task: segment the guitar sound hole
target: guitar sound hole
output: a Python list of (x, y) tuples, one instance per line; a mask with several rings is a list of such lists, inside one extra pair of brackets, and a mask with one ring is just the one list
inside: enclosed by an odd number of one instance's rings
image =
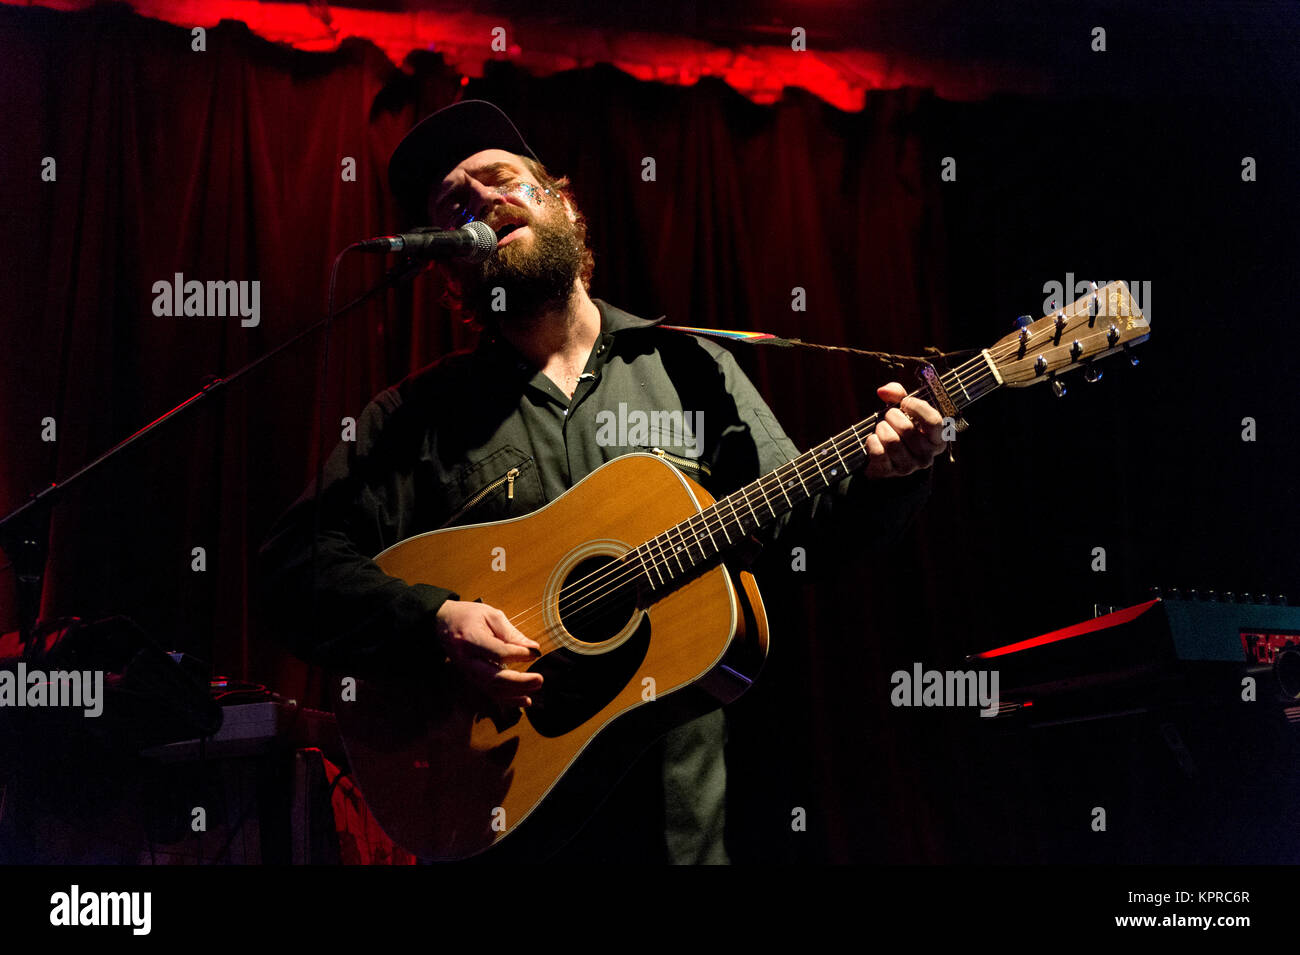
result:
[(617, 635), (636, 612), (636, 591), (630, 573), (617, 557), (600, 555), (583, 560), (572, 568), (561, 587), (558, 604), (559, 616), (564, 626), (576, 639), (585, 643), (600, 643)]
[(637, 590), (627, 565), (614, 556), (596, 555), (582, 560), (570, 569), (559, 591), (557, 609), (563, 626), (574, 640), (597, 647), (578, 649), (567, 647), (552, 650), (528, 668), (544, 677), (544, 684), (523, 714), (542, 736), (555, 737), (568, 733), (596, 715), (629, 684), (646, 658), (651, 636), (649, 616), (642, 616), (636, 630), (625, 635), (621, 642), (614, 641), (637, 614)]

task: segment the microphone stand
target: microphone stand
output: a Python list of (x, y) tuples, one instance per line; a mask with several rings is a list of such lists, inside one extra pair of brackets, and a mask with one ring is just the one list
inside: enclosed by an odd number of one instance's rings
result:
[(0, 548), (9, 554), (16, 574), (20, 635), (24, 658), (34, 650), (44, 575), (48, 560), (48, 541), (51, 509), (67, 489), (166, 423), (242, 378), (254, 369), (375, 296), (412, 278), (428, 265), (428, 260), (408, 257), (389, 270), (382, 281), (358, 297), (263, 355), (225, 377), (207, 376), (201, 389), (121, 441), (61, 481), (52, 483), (30, 496), (27, 501), (0, 519)]

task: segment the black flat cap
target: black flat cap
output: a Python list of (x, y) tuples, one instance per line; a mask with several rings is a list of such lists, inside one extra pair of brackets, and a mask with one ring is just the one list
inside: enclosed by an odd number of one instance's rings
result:
[(389, 165), (389, 187), (408, 214), (422, 219), (426, 214), (428, 190), (467, 157), (485, 149), (500, 149), (540, 160), (527, 145), (516, 127), (500, 108), (484, 100), (465, 100), (439, 110), (413, 127), (393, 152)]

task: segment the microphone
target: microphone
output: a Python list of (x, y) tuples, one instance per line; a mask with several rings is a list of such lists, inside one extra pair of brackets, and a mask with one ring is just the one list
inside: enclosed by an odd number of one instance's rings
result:
[(416, 258), (429, 259), (449, 259), (462, 258), (471, 261), (483, 261), (496, 250), (498, 240), (495, 232), (483, 221), (474, 221), (456, 230), (418, 230), (414, 232), (378, 237), (361, 241), (353, 247), (358, 251), (379, 253), (402, 252)]

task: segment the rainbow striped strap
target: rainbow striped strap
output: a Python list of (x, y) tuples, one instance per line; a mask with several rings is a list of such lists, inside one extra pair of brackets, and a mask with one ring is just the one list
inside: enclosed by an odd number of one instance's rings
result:
[(784, 346), (793, 346), (797, 342), (777, 337), (771, 333), (737, 330), (729, 330), (667, 325), (658, 325), (657, 327), (670, 330), (747, 342), (773, 344)]
[(910, 365), (926, 366), (932, 361), (974, 354), (974, 351), (945, 353), (933, 348), (927, 348), (927, 356), (913, 356), (861, 349), (848, 346), (837, 346), (806, 342), (799, 339), (786, 339), (764, 332), (716, 329), (667, 325), (660, 324), (658, 328), (755, 344), (768, 344), (786, 347), (800, 347), (823, 351), (843, 352), (872, 358), (892, 368), (905, 369)]

